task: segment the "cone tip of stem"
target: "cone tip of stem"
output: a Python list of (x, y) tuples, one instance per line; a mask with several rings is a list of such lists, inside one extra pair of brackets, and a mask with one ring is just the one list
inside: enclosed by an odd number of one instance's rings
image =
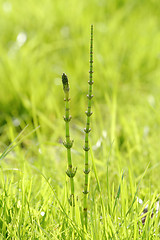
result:
[(66, 74), (64, 72), (62, 75), (62, 82), (64, 86), (67, 85), (68, 85), (68, 78)]

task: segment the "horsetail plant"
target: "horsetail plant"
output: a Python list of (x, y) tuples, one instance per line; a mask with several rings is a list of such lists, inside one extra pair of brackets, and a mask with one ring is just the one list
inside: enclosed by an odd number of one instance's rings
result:
[(85, 136), (85, 145), (83, 149), (84, 149), (85, 153), (85, 162), (84, 175), (85, 173), (84, 182), (84, 191), (83, 189), (84, 197), (84, 203), (83, 207), (84, 215), (84, 224), (87, 231), (87, 219), (88, 221), (87, 214), (87, 196), (89, 191), (88, 186), (88, 175), (90, 171), (89, 167), (88, 158), (89, 144), (89, 132), (91, 131), (90, 124), (90, 118), (92, 114), (91, 109), (91, 100), (93, 97), (92, 93), (93, 77), (93, 25), (91, 25), (91, 31), (90, 48), (90, 63), (89, 78), (88, 85), (89, 83), (88, 92), (88, 96), (87, 94), (88, 101), (88, 105), (86, 113), (86, 127), (84, 128)]
[(70, 99), (69, 94), (69, 87), (68, 78), (66, 74), (64, 72), (62, 75), (63, 91), (64, 89), (65, 99), (64, 97), (65, 105), (65, 114), (64, 119), (66, 127), (66, 141), (63, 142), (63, 143), (67, 150), (68, 168), (66, 172), (67, 175), (70, 179), (70, 184), (71, 192), (69, 200), (69, 202), (72, 208), (72, 219), (75, 220), (75, 204), (74, 187), (74, 179), (73, 179), (76, 173), (77, 168), (73, 168), (72, 165), (71, 153), (71, 149), (73, 144), (73, 140), (70, 139), (69, 123), (71, 119), (71, 117), (69, 113), (70, 108), (69, 107), (69, 103)]
[[(90, 116), (92, 115), (91, 108), (91, 100), (93, 97), (92, 93), (93, 77), (93, 25), (91, 25), (91, 29), (90, 50), (90, 62), (89, 79), (88, 83), (89, 85), (87, 97), (88, 99), (88, 105), (86, 113), (86, 127), (84, 128), (85, 136), (85, 143), (84, 147), (85, 155), (84, 172), (85, 176), (84, 181), (84, 188), (83, 192), (84, 194), (83, 211), (84, 221), (84, 225), (87, 231), (87, 224), (88, 220), (87, 211), (87, 195), (89, 191), (88, 190), (88, 175), (90, 171), (89, 166), (88, 160), (89, 142), (89, 132), (91, 131), (90, 124)], [(66, 172), (66, 173), (70, 179), (71, 194), (70, 197), (69, 202), (72, 207), (72, 219), (75, 220), (75, 206), (74, 185), (74, 177), (76, 173), (77, 169), (72, 167), (71, 152), (71, 150), (73, 143), (70, 138), (69, 125), (70, 119), (71, 121), (71, 117), (69, 114), (69, 100), (70, 102), (69, 93), (69, 85), (67, 75), (63, 72), (62, 77), (63, 88), (65, 96), (64, 100), (65, 102), (65, 113), (64, 120), (66, 124), (66, 141), (63, 142), (64, 146), (67, 148), (68, 168)]]

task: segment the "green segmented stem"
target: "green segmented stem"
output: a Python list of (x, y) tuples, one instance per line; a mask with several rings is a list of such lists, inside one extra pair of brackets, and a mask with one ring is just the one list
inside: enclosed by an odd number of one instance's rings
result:
[(73, 143), (73, 142), (70, 138), (69, 123), (71, 119), (71, 117), (69, 113), (69, 100), (70, 102), (69, 93), (69, 85), (67, 76), (64, 72), (62, 75), (63, 91), (64, 89), (65, 99), (64, 97), (65, 105), (65, 114), (64, 119), (66, 127), (66, 141), (63, 142), (63, 143), (67, 150), (68, 168), (66, 172), (67, 175), (70, 179), (71, 194), (70, 197), (69, 202), (72, 207), (72, 217), (74, 221), (75, 219), (75, 205), (74, 188), (74, 179), (73, 179), (76, 173), (77, 168), (73, 168), (72, 165), (71, 154), (71, 150)]
[(89, 132), (91, 131), (90, 124), (90, 116), (92, 115), (91, 108), (91, 101), (93, 97), (92, 93), (93, 77), (93, 25), (91, 25), (91, 31), (90, 48), (90, 64), (89, 79), (88, 83), (89, 85), (87, 99), (88, 97), (88, 107), (86, 112), (85, 112), (87, 117), (86, 120), (86, 127), (84, 128), (85, 134), (85, 144), (84, 148), (85, 154), (85, 165), (84, 172), (85, 176), (84, 185), (84, 192), (83, 190), (84, 196), (84, 223), (87, 230), (87, 203), (88, 185), (88, 175), (90, 171), (89, 166), (88, 160), (89, 142), (88, 144), (89, 138)]

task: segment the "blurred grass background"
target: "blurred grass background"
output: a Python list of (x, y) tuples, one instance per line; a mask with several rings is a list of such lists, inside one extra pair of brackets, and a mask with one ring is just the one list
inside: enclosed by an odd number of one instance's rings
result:
[[(119, 0), (57, 1), (45, 0), (25, 1), (21, 2), (17, 0), (5, 1), (0, 0), (0, 27), (1, 31), (0, 44), (0, 149), (1, 153), (8, 144), (12, 142), (19, 132), (29, 123), (28, 132), (40, 125), (36, 132), (27, 138), (1, 162), (1, 167), (17, 167), (22, 168), (23, 164), (35, 165), (62, 186), (65, 178), (64, 173), (66, 169), (65, 150), (61, 143), (65, 136), (63, 119), (64, 109), (63, 94), (61, 80), (61, 75), (64, 71), (69, 76), (71, 95), (71, 112), (72, 116), (71, 127), (71, 136), (74, 140), (73, 153), (74, 166), (78, 166), (77, 179), (84, 181), (81, 175), (83, 167), (83, 129), (85, 121), (86, 100), (89, 63), (89, 51), (90, 25), (94, 23), (94, 102), (92, 124), (91, 141), (102, 186), (106, 187), (107, 163), (109, 164), (110, 182), (117, 182), (123, 170), (127, 173), (130, 168), (137, 182), (149, 163), (149, 169), (142, 184), (142, 198), (148, 195), (155, 190), (159, 191), (159, 167), (160, 149), (159, 145), (160, 127), (159, 97), (160, 89), (160, 6), (158, 0)], [(33, 174), (29, 167), (28, 172)]]

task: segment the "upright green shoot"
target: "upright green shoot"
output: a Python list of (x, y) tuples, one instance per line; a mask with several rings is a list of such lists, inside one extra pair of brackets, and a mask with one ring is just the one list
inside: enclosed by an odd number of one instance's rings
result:
[(71, 119), (71, 117), (69, 113), (70, 108), (69, 107), (69, 100), (70, 102), (69, 93), (69, 85), (67, 76), (64, 72), (62, 75), (63, 91), (64, 89), (65, 99), (64, 97), (65, 105), (65, 113), (64, 120), (66, 124), (66, 141), (63, 142), (63, 143), (67, 150), (68, 168), (66, 172), (66, 173), (70, 179), (70, 184), (71, 192), (69, 202), (72, 208), (72, 219), (75, 220), (75, 204), (74, 187), (74, 179), (73, 179), (76, 173), (77, 168), (73, 168), (72, 166), (71, 153), (71, 149), (73, 144), (73, 140), (70, 139), (70, 136), (69, 123)]
[(92, 93), (92, 88), (93, 82), (92, 78), (93, 74), (93, 25), (91, 25), (91, 32), (90, 49), (90, 64), (89, 79), (88, 83), (89, 85), (87, 99), (88, 97), (88, 107), (86, 112), (85, 112), (87, 117), (86, 120), (86, 127), (84, 128), (85, 136), (85, 144), (84, 148), (85, 154), (85, 165), (84, 172), (85, 176), (84, 181), (84, 191), (83, 189), (84, 197), (84, 206), (83, 204), (84, 210), (84, 224), (87, 230), (87, 220), (88, 222), (87, 213), (87, 196), (89, 191), (88, 190), (88, 175), (90, 171), (89, 166), (88, 160), (89, 142), (89, 132), (91, 131), (90, 124), (90, 116), (92, 115), (91, 108), (91, 100), (93, 96)]

